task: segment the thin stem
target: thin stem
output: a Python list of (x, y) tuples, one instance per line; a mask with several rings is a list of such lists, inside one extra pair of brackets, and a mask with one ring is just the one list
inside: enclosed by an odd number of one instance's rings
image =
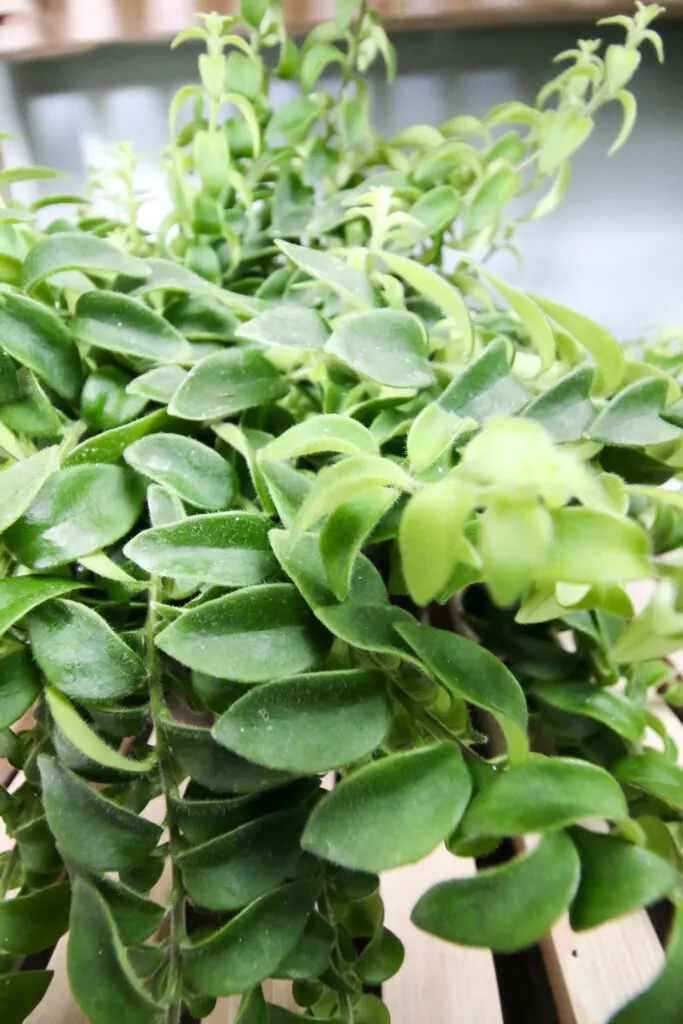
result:
[(163, 687), (156, 654), (155, 635), (157, 616), (155, 608), (158, 591), (158, 579), (152, 576), (149, 587), (149, 601), (146, 625), (146, 658), (152, 720), (154, 725), (159, 768), (159, 777), (166, 808), (165, 822), (168, 830), (172, 875), (170, 898), (170, 923), (168, 977), (168, 991), (169, 1001), (165, 1014), (165, 1024), (180, 1024), (181, 1008), (181, 975), (180, 946), (185, 936), (184, 901), (184, 889), (177, 861), (179, 852), (180, 834), (175, 817), (173, 798), (177, 798), (178, 792), (174, 777), (172, 756), (166, 740), (163, 728), (165, 705)]

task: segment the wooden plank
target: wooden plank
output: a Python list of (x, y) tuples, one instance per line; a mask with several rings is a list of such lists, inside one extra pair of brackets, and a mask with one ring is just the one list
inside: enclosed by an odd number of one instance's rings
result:
[(406, 947), (406, 962), (396, 976), (383, 985), (383, 995), (395, 1024), (414, 1024), (419, 1021), (427, 1021), (431, 1024), (454, 1024), (455, 1020), (468, 1024), (503, 1024), (493, 959), (488, 950), (472, 950), (448, 944), (416, 928), (410, 921), (410, 914), (418, 898), (432, 885), (445, 879), (471, 876), (476, 869), (473, 860), (453, 857), (442, 847), (421, 863), (390, 872), (383, 876), (381, 889), (385, 904), (387, 926), (400, 937)]

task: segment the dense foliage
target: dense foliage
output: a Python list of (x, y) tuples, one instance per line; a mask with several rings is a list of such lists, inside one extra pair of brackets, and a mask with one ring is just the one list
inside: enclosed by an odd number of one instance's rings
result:
[[(550, 212), (569, 185), (569, 162), (606, 102), (623, 105), (622, 146), (635, 120), (635, 100), (627, 87), (648, 41), (660, 52), (651, 6), (616, 21), (624, 42), (581, 41), (533, 106), (507, 102), (482, 120), (460, 115), (438, 128), (421, 124), (386, 141), (370, 126), (364, 72), (378, 60), (394, 75), (394, 52), (376, 16), (351, 0), (297, 48), (265, 0), (242, 0), (243, 24), (213, 15), (181, 37), (204, 41), (199, 84), (181, 89), (173, 103), (166, 163), (170, 210), (157, 235), (141, 230), (132, 154), (122, 147), (114, 167), (91, 178), (92, 210), (78, 196), (0, 206), (0, 632), (0, 752), (21, 774), (0, 795), (0, 812), (15, 846), (0, 861), (0, 1016), (4, 1024), (22, 1022), (49, 986), (49, 971), (17, 969), (69, 930), (68, 969), (73, 995), (92, 1024), (146, 1024), (207, 1016), (217, 997), (243, 993), (240, 1024), (283, 1024), (299, 1016), (265, 1004), (260, 984), (269, 977), (292, 979), (302, 1018), (348, 1024), (384, 1024), (389, 1014), (374, 990), (400, 967), (404, 949), (384, 924), (377, 874), (421, 859), (444, 841), (454, 856), (482, 856), (512, 838), (518, 853), (500, 865), (435, 886), (414, 907), (415, 923), (448, 941), (507, 952), (538, 942), (567, 908), (575, 930), (590, 928), (680, 891), (683, 772), (651, 701), (683, 699), (668, 656), (683, 644), (683, 497), (671, 486), (683, 465), (680, 345), (667, 337), (629, 357), (605, 328), (552, 301), (511, 288), (485, 269), (489, 255), (512, 245), (518, 223)], [(614, 1021), (673, 1023), (683, 1018), (683, 936), (677, 923), (661, 978)], [(271, 75), (298, 80), (301, 90), (274, 111), (268, 102)], [(655, 579), (652, 602), (636, 616), (626, 585)], [(167, 863), (172, 875), (164, 907), (150, 895)], [(50, 174), (43, 168), (0, 173), (0, 185)], [(331, 65), (341, 69), (341, 89), (323, 91), (318, 78)], [(50, 221), (51, 202), (75, 214)], [(338, 774), (331, 791), (319, 783), (330, 770)]]

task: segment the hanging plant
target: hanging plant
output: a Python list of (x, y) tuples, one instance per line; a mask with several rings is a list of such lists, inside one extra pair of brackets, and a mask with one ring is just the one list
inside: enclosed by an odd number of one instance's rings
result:
[[(430, 888), (413, 909), (416, 925), (450, 942), (508, 952), (539, 942), (567, 909), (574, 929), (590, 928), (668, 896), (678, 907), (666, 966), (652, 988), (613, 1019), (677, 1024), (683, 1016), (680, 901), (683, 772), (650, 700), (681, 702), (681, 685), (667, 657), (683, 644), (682, 577), (675, 553), (681, 542), (682, 498), (663, 484), (680, 474), (683, 431), (678, 358), (662, 341), (631, 357), (603, 327), (553, 301), (512, 288), (487, 269), (490, 255), (513, 247), (518, 223), (550, 213), (569, 187), (569, 159), (585, 143), (604, 104), (619, 102), (625, 118), (613, 150), (624, 144), (636, 117), (629, 86), (647, 42), (662, 56), (651, 7), (610, 20), (626, 30), (622, 43), (580, 42), (534, 105), (506, 102), (481, 120), (460, 114), (441, 126), (418, 125), (387, 141), (371, 126), (364, 74), (378, 60), (395, 74), (395, 53), (376, 14), (347, 0), (298, 47), (286, 34), (279, 7), (243, 0), (241, 22), (211, 14), (177, 40), (201, 40), (200, 83), (181, 88), (171, 106), (167, 214), (156, 235), (142, 229), (133, 154), (122, 146), (112, 169), (92, 172), (88, 199), (58, 195), (28, 207), (9, 201), (0, 208), (0, 568), (0, 753), (19, 774), (0, 794), (0, 811), (14, 846), (0, 857), (0, 1014), (4, 1024), (23, 1021), (48, 989), (50, 971), (20, 967), (67, 932), (71, 993), (92, 1024), (177, 1024), (183, 1014), (205, 1018), (217, 997), (241, 994), (241, 1024), (281, 1024), (296, 1019), (372, 1024), (389, 1019), (375, 988), (400, 969), (402, 944), (384, 925), (378, 874), (420, 860), (445, 841), (453, 856), (482, 856), (512, 838), (519, 852), (500, 866)], [(261, 983), (272, 977), (292, 980), (300, 1014), (265, 1005)], [(273, 111), (269, 100), (271, 76), (297, 81), (301, 90)], [(627, 585), (655, 579), (652, 603), (635, 615)], [(0, 173), (0, 186), (50, 173), (29, 167)], [(152, 896), (166, 864), (171, 878), (164, 904)], [(319, 83), (330, 66), (342, 76), (335, 95)], [(50, 202), (73, 213), (51, 220)]]

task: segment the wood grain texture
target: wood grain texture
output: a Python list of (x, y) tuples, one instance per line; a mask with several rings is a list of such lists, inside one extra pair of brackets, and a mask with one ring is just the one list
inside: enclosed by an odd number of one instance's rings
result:
[(436, 1024), (455, 1024), (456, 1020), (468, 1024), (502, 1024), (502, 1016), (492, 955), (486, 950), (474, 950), (450, 945), (416, 928), (410, 921), (410, 914), (418, 898), (431, 886), (445, 879), (471, 876), (476, 870), (473, 860), (453, 857), (442, 847), (421, 863), (387, 873), (383, 878), (381, 887), (386, 909), (385, 924), (402, 939), (406, 948), (406, 961), (398, 974), (383, 986), (383, 994), (391, 1013), (393, 1024), (415, 1024), (420, 1021)]

